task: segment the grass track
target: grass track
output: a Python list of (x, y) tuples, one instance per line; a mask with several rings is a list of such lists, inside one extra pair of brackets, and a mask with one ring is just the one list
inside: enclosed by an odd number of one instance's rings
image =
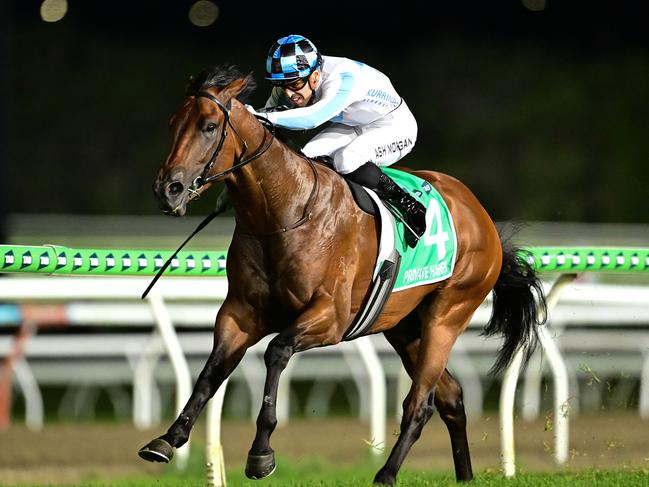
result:
[[(204, 451), (205, 424), (199, 423), (195, 431), (188, 469), (182, 473), (177, 470), (177, 459), (169, 465), (153, 464), (139, 460), (135, 452), (159, 430), (136, 431), (130, 423), (50, 424), (41, 432), (30, 432), (21, 424), (0, 433), (0, 486), (9, 486), (148, 487), (206, 486)], [(487, 419), (470, 424), (472, 454), (477, 479), (466, 487), (497, 486), (649, 486), (648, 422), (639, 420), (635, 412), (590, 415), (581, 414), (571, 423), (571, 457), (566, 468), (554, 466), (551, 447), (552, 431), (545, 431), (544, 419), (531, 423), (519, 422), (517, 430), (517, 459), (520, 469), (516, 479), (504, 479), (499, 471), (498, 423)], [(250, 481), (243, 476), (243, 466), (255, 426), (248, 420), (226, 422), (222, 432), (229, 487), (254, 486), (369, 486), (382, 460), (373, 456), (364, 440), (368, 427), (354, 419), (337, 419), (325, 421), (293, 421), (276, 432), (274, 446), (279, 454), (277, 472), (264, 481)], [(413, 448), (398, 479), (397, 487), (430, 485), (456, 486), (445, 427), (440, 421), (431, 421), (421, 440)], [(391, 422), (388, 431), (397, 427)]]
[[(259, 481), (252, 481), (245, 478), (242, 467), (229, 471), (227, 477), (227, 486), (232, 487), (339, 487), (371, 487), (376, 468), (366, 465), (341, 468), (323, 461), (311, 460), (299, 461), (291, 464), (279, 458), (277, 471), (269, 478)], [(592, 469), (578, 472), (548, 473), (522, 473), (511, 479), (505, 479), (500, 472), (488, 471), (477, 472), (471, 487), (490, 487), (494, 486), (521, 487), (541, 486), (548, 487), (606, 487), (649, 486), (649, 471), (640, 469), (608, 471)], [(181, 474), (172, 467), (168, 467), (164, 473), (157, 477), (136, 477), (122, 480), (106, 481), (89, 481), (73, 485), (80, 487), (191, 487), (205, 485), (206, 480), (203, 466), (198, 458), (192, 458), (189, 470)], [(397, 487), (409, 487), (430, 486), (443, 487), (458, 486), (453, 475), (403, 469), (398, 478)], [(37, 484), (29, 484), (22, 487), (36, 487)], [(53, 486), (58, 484), (47, 484)]]

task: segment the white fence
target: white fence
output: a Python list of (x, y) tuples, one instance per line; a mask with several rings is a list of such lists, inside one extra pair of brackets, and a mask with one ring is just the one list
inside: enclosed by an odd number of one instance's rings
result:
[[(184, 326), (211, 328), (219, 305), (227, 291), (226, 279), (188, 278), (166, 278), (160, 281), (145, 303), (139, 299), (148, 282), (149, 278), (87, 277), (12, 277), (0, 278), (0, 300), (17, 314), (14, 319), (5, 315), (5, 321), (22, 327), (24, 340), (20, 342), (9, 335), (0, 336), (0, 356), (14, 355), (13, 367), (16, 384), (25, 398), (27, 424), (35, 430), (43, 426), (43, 409), (38, 382), (69, 381), (77, 374), (79, 379), (101, 383), (115, 377), (104, 365), (79, 371), (70, 368), (69, 359), (125, 358), (133, 385), (133, 420), (136, 427), (149, 427), (159, 419), (159, 396), (156, 385), (156, 365), (162, 353), (169, 357), (175, 388), (176, 411), (180, 411), (188, 397), (193, 383), (187, 357), (206, 358), (211, 348), (211, 332), (183, 331)], [(578, 368), (566, 365), (565, 359), (574, 352), (620, 351), (634, 356), (627, 367), (636, 371), (641, 385), (639, 411), (643, 418), (649, 418), (649, 287), (606, 285), (589, 282), (575, 283), (565, 275), (549, 294), (552, 307), (549, 325), (542, 331), (542, 341), (554, 379), (555, 427), (555, 456), (558, 463), (566, 462), (568, 449), (568, 397), (575, 398)], [(279, 422), (288, 420), (290, 381), (306, 374), (313, 379), (351, 377), (357, 386), (361, 416), (369, 420), (371, 437), (378, 444), (385, 442), (386, 398), (386, 376), (398, 381), (401, 392), (407, 387), (407, 380), (398, 367), (398, 358), (381, 335), (295, 355), (283, 376), (278, 403)], [(499, 340), (485, 340), (477, 335), (490, 315), (490, 304), (487, 300), (478, 310), (469, 329), (459, 340), (448, 364), (463, 385), (469, 415), (479, 415), (482, 407), (485, 366), (492, 364)], [(514, 365), (504, 376), (501, 398), (502, 454), (506, 476), (514, 474), (513, 414), (518, 368)], [(233, 379), (245, 383), (252, 399), (251, 415), (255, 414), (260, 404), (264, 377), (263, 353), (268, 339), (248, 351)], [(118, 332), (80, 335), (58, 334), (37, 335), (36, 326), (47, 322), (70, 325), (153, 325), (153, 331), (135, 334)], [(222, 387), (209, 407), (208, 462), (214, 470), (211, 481), (215, 486), (224, 481), (220, 470), (219, 421), (226, 387)], [(541, 369), (531, 365), (525, 375), (523, 416), (529, 419), (539, 414)], [(294, 367), (300, 359), (304, 362), (326, 360), (328, 366)], [(308, 399), (326, 405), (327, 391)], [(187, 457), (189, 445), (177, 453), (181, 467)], [(29, 366), (32, 362), (47, 360), (48, 366), (42, 370)], [(598, 364), (593, 357), (589, 366), (598, 371)], [(624, 324), (624, 335), (614, 330)], [(403, 391), (393, 400), (400, 404)]]

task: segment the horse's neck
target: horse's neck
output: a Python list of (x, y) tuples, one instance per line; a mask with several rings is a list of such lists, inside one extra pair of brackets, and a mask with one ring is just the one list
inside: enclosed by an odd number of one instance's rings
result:
[(267, 233), (295, 224), (304, 214), (305, 208), (315, 183), (313, 173), (305, 159), (287, 148), (280, 142), (275, 140), (267, 151), (261, 156), (234, 173), (227, 183), (238, 222), (246, 233), (260, 234)]

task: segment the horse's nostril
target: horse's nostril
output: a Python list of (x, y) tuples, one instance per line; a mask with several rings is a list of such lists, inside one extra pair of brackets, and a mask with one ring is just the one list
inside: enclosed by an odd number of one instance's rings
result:
[(182, 183), (178, 182), (172, 182), (174, 183), (170, 183), (167, 187), (167, 191), (170, 195), (175, 196), (181, 193), (184, 189)]

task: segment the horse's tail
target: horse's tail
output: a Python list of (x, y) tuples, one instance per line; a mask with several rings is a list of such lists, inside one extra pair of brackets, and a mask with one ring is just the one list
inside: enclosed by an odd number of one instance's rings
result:
[(502, 267), (497, 281), (493, 291), (493, 304), (491, 317), (482, 334), (487, 337), (501, 333), (504, 337), (504, 342), (499, 351), (497, 359), (491, 370), (491, 374), (499, 374), (508, 366), (519, 349), (523, 349), (524, 354), (523, 365), (527, 364), (538, 343), (538, 332), (537, 327), (545, 322), (547, 315), (546, 301), (542, 285), (537, 273), (526, 258), (529, 254), (514, 246), (506, 239), (501, 236), (503, 255)]

